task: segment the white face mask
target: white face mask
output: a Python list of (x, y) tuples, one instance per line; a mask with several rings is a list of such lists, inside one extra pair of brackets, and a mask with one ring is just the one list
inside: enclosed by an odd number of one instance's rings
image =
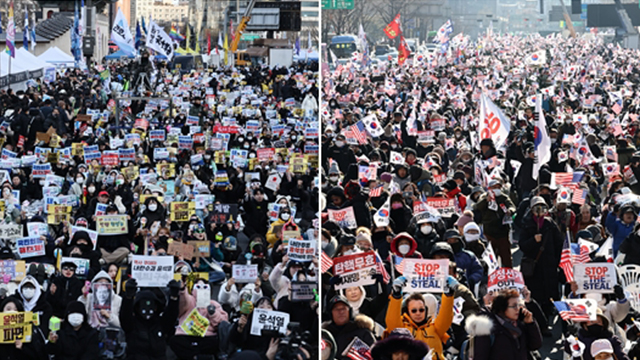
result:
[(346, 256), (354, 254), (354, 251), (352, 250), (348, 250), (342, 253), (344, 254), (342, 255)]
[(465, 238), (467, 242), (470, 242), (478, 240), (480, 238), (480, 234), (465, 234)]
[(492, 190), (494, 194), (496, 197), (501, 195), (501, 190), (499, 189), (494, 189)]
[(157, 204), (155, 203), (150, 203), (148, 209), (149, 207), (149, 210), (153, 212), (157, 210)]
[(323, 249), (327, 247), (329, 244), (329, 242), (327, 241), (322, 241), (322, 247)]
[(336, 141), (335, 144), (337, 147), (341, 147), (344, 146), (344, 142), (342, 141)]
[(84, 317), (82, 314), (78, 313), (72, 313), (68, 315), (68, 319), (69, 323), (72, 327), (76, 327), (82, 324), (83, 323)]
[(285, 213), (281, 214), (281, 219), (285, 221), (289, 220), (290, 216), (290, 214), (288, 213)]
[(92, 186), (88, 188), (88, 191), (91, 193), (95, 192), (95, 187)]
[(422, 233), (426, 235), (431, 233), (432, 231), (432, 226), (428, 225), (424, 225), (420, 227)]
[(29, 300), (33, 298), (35, 295), (35, 288), (30, 288), (24, 288), (22, 291), (22, 293), (25, 299)]
[(84, 182), (84, 178), (83, 177), (79, 177), (77, 178), (76, 179), (76, 183), (81, 184)]
[(407, 254), (410, 250), (410, 246), (405, 244), (404, 245), (400, 245), (398, 248), (398, 252), (403, 255)]
[(338, 182), (339, 178), (338, 176), (331, 176), (329, 177), (330, 181), (334, 182)]

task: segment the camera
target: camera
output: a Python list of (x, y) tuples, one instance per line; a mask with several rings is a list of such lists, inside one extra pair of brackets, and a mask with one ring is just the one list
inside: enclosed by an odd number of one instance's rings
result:
[[(300, 324), (296, 322), (290, 322), (287, 327), (289, 331), (288, 335), (282, 338), (275, 356), (275, 360), (286, 360), (297, 359), (299, 354), (301, 359), (306, 360), (310, 359), (313, 353), (313, 346), (310, 332), (306, 331), (302, 332), (300, 329)], [(304, 349), (309, 353), (307, 355), (301, 350)]]

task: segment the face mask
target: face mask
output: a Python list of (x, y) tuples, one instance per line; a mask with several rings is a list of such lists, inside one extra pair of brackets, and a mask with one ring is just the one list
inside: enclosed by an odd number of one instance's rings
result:
[(397, 144), (391, 144), (391, 148), (394, 149), (398, 148), (397, 147)]
[(468, 242), (470, 242), (478, 240), (480, 238), (480, 234), (466, 234), (465, 236), (465, 240)]
[(92, 186), (88, 188), (88, 191), (91, 193), (95, 192), (95, 187)]
[(155, 212), (157, 209), (157, 204), (155, 203), (150, 203), (148, 207), (148, 208), (151, 212)]
[(344, 142), (342, 141), (336, 141), (335, 144), (337, 147), (341, 147), (344, 146)]
[(452, 249), (454, 253), (455, 254), (459, 253), (463, 248), (463, 247), (459, 240), (457, 243), (451, 244)]
[(251, 136), (247, 136), (247, 137), (248, 140), (252, 140), (253, 137)]
[(243, 142), (244, 140), (245, 139), (241, 137), (237, 140), (240, 142)]
[(339, 180), (339, 176), (330, 176), (329, 178), (331, 182), (337, 183)]
[(123, 184), (124, 183), (124, 179), (117, 179), (115, 183), (117, 184), (115, 185), (119, 185), (118, 186)]
[(495, 196), (497, 197), (501, 195), (501, 190), (499, 189), (494, 189), (492, 190)]
[(403, 244), (405, 245), (400, 245), (398, 248), (398, 252), (403, 255), (407, 254), (410, 250), (410, 245)]
[(602, 325), (594, 324), (595, 325), (591, 325), (587, 326), (587, 331), (588, 329), (589, 334), (597, 337), (601, 335), (604, 330), (604, 329)]
[(402, 204), (400, 203), (393, 203), (392, 205), (392, 209), (400, 209), (402, 208)]
[(352, 250), (348, 250), (342, 253), (346, 256), (354, 254), (354, 251)]
[(30, 288), (24, 288), (22, 291), (22, 293), (25, 299), (29, 300), (33, 298), (35, 294), (35, 288)]
[(327, 241), (322, 241), (322, 247), (323, 249), (327, 247), (326, 246), (330, 245), (329, 244), (329, 242)]
[(253, 153), (251, 153), (250, 155), (249, 153), (249, 158), (253, 159), (254, 158), (257, 156)]
[(84, 178), (80, 177), (79, 176), (76, 180), (76, 183), (81, 184), (84, 182)]
[(211, 159), (211, 155), (205, 155), (204, 157), (206, 160), (210, 160)]
[(428, 225), (423, 225), (420, 229), (422, 233), (426, 235), (431, 233), (432, 231), (432, 226)]
[(83, 323), (84, 317), (82, 314), (78, 313), (73, 313), (68, 315), (68, 319), (69, 323), (72, 327), (76, 327), (81, 325)]
[(288, 213), (282, 213), (280, 217), (281, 217), (282, 220), (287, 221), (289, 220), (290, 216), (290, 214)]
[(109, 184), (113, 184), (115, 180), (113, 176), (108, 176), (106, 179), (106, 183)]
[(248, 144), (244, 144), (243, 147), (245, 149), (249, 149), (250, 145)]

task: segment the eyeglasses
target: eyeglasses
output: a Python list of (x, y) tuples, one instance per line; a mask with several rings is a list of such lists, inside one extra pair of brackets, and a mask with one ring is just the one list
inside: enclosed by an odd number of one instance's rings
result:
[(515, 304), (517, 305), (507, 306), (507, 308), (518, 309), (523, 307), (523, 305), (521, 304)]
[(417, 313), (424, 313), (425, 311), (425, 309), (424, 308), (420, 308), (418, 309), (413, 309), (410, 311), (412, 314)]

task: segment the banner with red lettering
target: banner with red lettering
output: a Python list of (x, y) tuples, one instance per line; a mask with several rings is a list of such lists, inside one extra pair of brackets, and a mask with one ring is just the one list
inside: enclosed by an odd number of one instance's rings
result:
[(617, 284), (616, 265), (612, 263), (583, 263), (574, 265), (574, 278), (578, 286), (577, 294), (592, 293), (614, 293), (613, 287)]
[(357, 229), (357, 223), (352, 205), (348, 207), (343, 209), (337, 210), (328, 209), (328, 216), (329, 220), (335, 221), (337, 223), (343, 228), (353, 229)]
[(333, 258), (333, 270), (335, 276), (340, 276), (342, 281), (334, 286), (336, 290), (347, 288), (374, 284), (375, 280), (372, 276), (376, 274), (376, 257), (374, 251), (372, 251)]
[(421, 293), (427, 292), (436, 293), (441, 293), (445, 291), (445, 286), (447, 278), (449, 274), (449, 259), (436, 260), (416, 259), (405, 258), (403, 261), (405, 263), (403, 275), (407, 278), (407, 282), (403, 290), (406, 293), (420, 292)]
[(488, 290), (490, 293), (499, 291), (503, 289), (516, 289), (520, 291), (525, 287), (524, 279), (521, 272), (510, 268), (499, 268), (499, 269), (490, 274), (488, 278)]
[(427, 200), (427, 205), (432, 207), (438, 211), (442, 217), (450, 218), (452, 216), (456, 213), (456, 204), (454, 198), (448, 199), (450, 198), (429, 197)]
[(503, 113), (487, 96), (483, 94), (480, 101), (479, 137), (480, 141), (484, 139), (492, 139), (497, 150), (506, 142), (509, 133), (511, 124), (508, 118)]

